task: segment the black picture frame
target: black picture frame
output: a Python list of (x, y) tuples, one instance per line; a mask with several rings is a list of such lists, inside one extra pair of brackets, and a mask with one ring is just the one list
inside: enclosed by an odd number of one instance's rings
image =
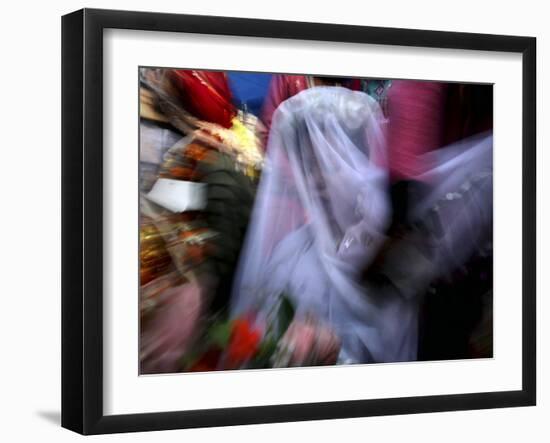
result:
[[(312, 420), (536, 405), (536, 398), (536, 88), (536, 38), (525, 37), (309, 23), (141, 12), (83, 9), (64, 16), (62, 20), (62, 426), (83, 434), (94, 434)], [(103, 111), (103, 30), (108, 28), (309, 40), (437, 48), (448, 48), (518, 53), (522, 55), (523, 76), (522, 95), (523, 220), (522, 295), (522, 389), (516, 391), (476, 393), (265, 406), (118, 415), (103, 415), (103, 298), (103, 197)]]

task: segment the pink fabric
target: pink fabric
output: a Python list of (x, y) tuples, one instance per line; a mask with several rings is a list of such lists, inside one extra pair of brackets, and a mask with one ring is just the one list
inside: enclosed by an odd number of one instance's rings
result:
[(425, 172), (426, 166), (422, 164), (420, 156), (425, 153), (441, 147), (443, 143), (445, 116), (444, 112), (447, 88), (447, 84), (436, 82), (413, 81), (407, 80), (394, 80), (388, 94), (388, 116), (389, 120), (388, 141), (388, 155), (390, 176), (393, 181), (413, 178)]
[(166, 291), (163, 305), (158, 308), (153, 318), (147, 324), (142, 326), (140, 345), (141, 363), (141, 373), (157, 373), (178, 372), (180, 359), (193, 343), (200, 328), (204, 302), (204, 296), (202, 288), (195, 281), (171, 288)]

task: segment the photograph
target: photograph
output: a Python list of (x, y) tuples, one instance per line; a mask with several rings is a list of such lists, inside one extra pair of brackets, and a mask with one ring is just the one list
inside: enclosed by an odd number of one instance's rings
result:
[(139, 256), (139, 343), (127, 343), (139, 348), (139, 375), (391, 363), (493, 359), (493, 83), (446, 82), (420, 79), (338, 77), (317, 74), (217, 71), (189, 67), (139, 66), (134, 79), (139, 107), (139, 166)]

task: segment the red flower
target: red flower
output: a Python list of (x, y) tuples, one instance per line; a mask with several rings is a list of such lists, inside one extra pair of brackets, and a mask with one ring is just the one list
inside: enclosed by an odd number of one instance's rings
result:
[(238, 319), (233, 322), (229, 344), (227, 351), (227, 363), (230, 368), (234, 368), (238, 367), (243, 363), (251, 359), (258, 351), (261, 338), (261, 333), (258, 329), (254, 329), (248, 320), (244, 319)]

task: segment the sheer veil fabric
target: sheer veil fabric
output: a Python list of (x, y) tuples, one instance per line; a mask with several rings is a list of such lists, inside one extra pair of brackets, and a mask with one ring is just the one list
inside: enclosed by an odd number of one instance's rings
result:
[[(387, 123), (377, 102), (366, 94), (339, 87), (315, 87), (301, 92), (282, 103), (274, 114), (265, 164), (234, 284), (231, 305), (232, 315), (256, 311), (259, 321), (267, 321), (282, 292), (286, 293), (295, 305), (297, 318), (312, 317), (332, 328), (342, 341), (338, 363), (394, 362), (417, 360), (419, 300), (397, 290), (376, 290), (361, 284), (361, 273), (373, 262), (386, 238), (386, 233), (391, 220), (385, 128)], [(432, 209), (442, 192), (463, 185), (468, 167), (480, 154), (462, 147), (430, 157), (430, 169), (422, 179), (431, 181), (433, 192), (416, 209), (416, 215), (420, 217)], [(475, 215), (468, 228), (476, 230), (479, 216)], [(454, 237), (441, 242), (444, 246), (457, 241)], [(446, 172), (452, 168), (452, 180)], [(439, 192), (439, 181), (444, 185)]]

